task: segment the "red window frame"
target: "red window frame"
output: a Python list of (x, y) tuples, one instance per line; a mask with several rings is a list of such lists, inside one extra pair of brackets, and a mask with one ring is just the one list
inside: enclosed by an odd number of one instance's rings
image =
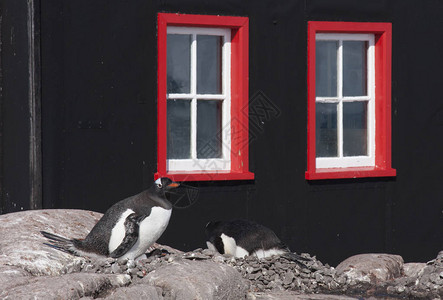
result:
[[(248, 85), (249, 65), (249, 18), (243, 17), (180, 14), (170, 13), (159, 13), (157, 26), (158, 42), (157, 48), (158, 53), (157, 114), (157, 172), (154, 177), (168, 177), (176, 181), (200, 181), (223, 180), (254, 180), (254, 174), (249, 171), (249, 148), (248, 144), (249, 132), (249, 122), (248, 109), (244, 109), (248, 104), (249, 89)], [(206, 27), (231, 28), (231, 170), (219, 171), (167, 171), (167, 115), (166, 111), (167, 105), (166, 99), (167, 85), (166, 79), (167, 75), (166, 48), (167, 38), (167, 26)]]
[[(381, 177), (396, 176), (396, 170), (391, 167), (391, 62), (392, 40), (392, 27), (391, 23), (335, 22), (308, 21), (308, 75), (307, 80), (308, 88), (307, 161), (307, 170), (304, 177), (309, 180), (372, 177)], [(316, 153), (315, 136), (316, 132), (315, 109), (315, 45), (317, 33), (366, 33), (375, 35), (375, 147), (375, 167), (325, 168), (316, 168)]]

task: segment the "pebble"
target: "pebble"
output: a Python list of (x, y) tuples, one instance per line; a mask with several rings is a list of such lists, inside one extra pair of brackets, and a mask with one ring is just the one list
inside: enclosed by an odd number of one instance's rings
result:
[(289, 271), (285, 274), (283, 281), (284, 286), (285, 285), (289, 285), (291, 284), (295, 277), (293, 272)]
[(116, 263), (112, 265), (111, 264), (111, 269), (112, 273), (117, 274), (121, 273), (120, 269), (120, 265)]
[(136, 271), (136, 275), (140, 278), (143, 278), (146, 274), (143, 272), (142, 271), (138, 271), (137, 273)]
[(135, 268), (137, 265), (135, 261), (136, 260), (129, 260), (126, 265), (127, 265), (127, 268)]
[(315, 273), (315, 277), (314, 277), (316, 281), (323, 281), (324, 276), (323, 276), (319, 273)]

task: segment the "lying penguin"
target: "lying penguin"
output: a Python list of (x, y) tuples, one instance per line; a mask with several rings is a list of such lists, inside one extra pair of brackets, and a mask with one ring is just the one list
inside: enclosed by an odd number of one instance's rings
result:
[(85, 239), (67, 239), (63, 237), (43, 231), (40, 232), (51, 241), (45, 245), (79, 256), (101, 256), (134, 260), (144, 254), (158, 239), (162, 234), (168, 225), (172, 210), (172, 205), (166, 198), (165, 193), (171, 189), (179, 186), (179, 184), (171, 181), (169, 178), (160, 178), (155, 181), (153, 186), (147, 190), (141, 193), (118, 202), (108, 209), (102, 217), (92, 229)]
[(255, 256), (261, 259), (275, 255), (283, 256), (304, 266), (301, 262), (310, 260), (291, 252), (287, 246), (281, 241), (271, 229), (252, 221), (244, 220), (233, 220), (231, 221), (225, 221), (209, 222), (206, 226), (207, 245), (210, 250), (240, 258), (247, 256)]

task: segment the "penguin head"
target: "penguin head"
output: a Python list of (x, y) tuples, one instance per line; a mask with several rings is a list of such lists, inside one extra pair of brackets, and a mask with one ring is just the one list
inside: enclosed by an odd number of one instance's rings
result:
[(208, 237), (218, 228), (221, 223), (221, 221), (210, 221), (206, 224), (205, 228), (205, 232)]
[(205, 227), (205, 233), (206, 237), (209, 242), (214, 243), (215, 241), (215, 239), (219, 238), (222, 233), (223, 229), (224, 222), (222, 221), (211, 221), (207, 223)]
[(158, 193), (163, 194), (168, 191), (179, 186), (181, 184), (172, 181), (172, 180), (166, 177), (161, 177), (163, 178), (158, 178), (155, 182), (153, 187)]
[(219, 252), (221, 254), (225, 254), (225, 248), (221, 235), (222, 234), (221, 229), (222, 222), (220, 221), (211, 221), (206, 224), (205, 229), (205, 233), (207, 238), (207, 242), (206, 243), (209, 249), (213, 251)]

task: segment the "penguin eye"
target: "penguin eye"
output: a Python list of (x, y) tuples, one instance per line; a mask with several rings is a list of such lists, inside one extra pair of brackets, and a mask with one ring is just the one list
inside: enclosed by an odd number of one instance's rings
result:
[(158, 188), (162, 188), (163, 185), (160, 183), (158, 183), (157, 186)]

